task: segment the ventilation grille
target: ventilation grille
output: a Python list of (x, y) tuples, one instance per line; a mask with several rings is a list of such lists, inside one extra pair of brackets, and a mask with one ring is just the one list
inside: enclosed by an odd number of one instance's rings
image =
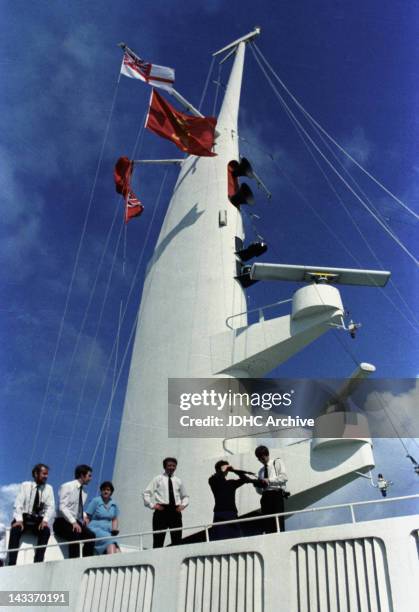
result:
[(256, 553), (243, 553), (241, 554), (202, 556), (189, 558), (184, 561), (181, 569), (180, 594), (178, 612), (263, 612), (263, 564), (261, 556)]
[(295, 584), (292, 610), (300, 612), (358, 612), (393, 612), (385, 548), (381, 539), (371, 537), (356, 539), (315, 543), (299, 544), (292, 548), (292, 565)]
[(81, 588), (80, 604), (78, 608), (79, 612), (126, 612), (150, 612), (152, 605), (154, 574), (151, 566), (146, 565), (142, 566), (134, 566), (106, 568), (91, 568), (84, 573)]

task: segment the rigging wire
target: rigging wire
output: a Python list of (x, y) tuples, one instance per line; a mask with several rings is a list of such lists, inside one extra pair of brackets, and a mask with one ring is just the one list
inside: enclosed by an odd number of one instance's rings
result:
[[(147, 108), (145, 112), (139, 128), (137, 132), (136, 140), (135, 140), (131, 156), (133, 160), (136, 157), (137, 153), (141, 151), (144, 138), (145, 130), (145, 124), (149, 109)], [(122, 273), (125, 277), (126, 256), (127, 242), (127, 225), (128, 224), (124, 223), (124, 233), (123, 252), (123, 256)]]
[(201, 111), (202, 106), (206, 96), (210, 80), (211, 75), (212, 73), (215, 60), (215, 56), (213, 56), (211, 62), (207, 76), (202, 94), (200, 100), (198, 107), (198, 110)]
[[(310, 155), (322, 174), (325, 180), (334, 194), (350, 220), (361, 237), (367, 247), (381, 268), (384, 269), (384, 266), (369, 243), (366, 237), (360, 227), (350, 213), (345, 203), (337, 191), (327, 175), (321, 165), (315, 157), (313, 152), (309, 147), (303, 136), (299, 134)], [(416, 333), (419, 333), (419, 329), (395, 303), (385, 291), (382, 287), (378, 287), (382, 293), (386, 298), (390, 302), (409, 324)], [(406, 302), (406, 301), (400, 293), (397, 287), (392, 283), (393, 288), (395, 289), (401, 300), (405, 305), (408, 311), (412, 314), (410, 307)], [(354, 256), (352, 255), (353, 259), (362, 267), (362, 263)], [(414, 313), (412, 319), (416, 320)], [(297, 126), (297, 133), (299, 128)], [(345, 247), (347, 251), (349, 250)]]
[[(156, 212), (160, 202), (166, 180), (168, 175), (168, 171), (166, 171), (163, 177), (151, 220), (148, 229), (142, 251), (134, 273), (130, 288), (123, 313), (120, 311), (119, 325), (117, 337), (117, 341), (119, 342), (120, 329), (126, 313), (129, 301), (142, 261)], [(213, 56), (209, 69), (204, 87), (198, 107), (200, 110), (205, 98), (213, 69), (215, 58)], [(111, 397), (107, 412), (109, 414), (108, 423), (110, 422), (110, 415), (112, 408), (113, 399), (115, 394), (119, 379), (126, 356), (125, 352), (116, 384), (112, 391)], [(95, 414), (98, 401), (105, 381), (104, 377), (93, 409), (92, 416)], [(221, 72), (221, 65), (219, 65), (218, 85), (214, 102), (214, 110), (216, 105)], [(131, 332), (127, 347), (128, 348), (139, 316), (138, 311)], [(88, 429), (84, 440), (83, 447), (88, 437), (88, 433), (93, 421), (91, 417)], [(115, 340), (109, 357), (111, 359), (115, 346)], [(103, 431), (103, 426), (98, 441), (99, 444)], [(103, 453), (105, 453), (107, 443), (105, 439), (104, 449)], [(93, 463), (97, 450), (96, 448), (93, 456), (92, 463)], [(110, 361), (108, 361), (105, 374), (106, 374)], [(143, 124), (146, 121), (144, 116)], [(147, 108), (146, 115), (149, 110)]]
[(80, 257), (92, 206), (97, 182), (103, 159), (105, 148), (109, 133), (110, 126), (116, 102), (121, 74), (119, 74), (117, 80), (106, 125), (98, 161), (86, 211), (81, 234), (78, 245), (70, 281), (67, 292), (63, 313), (61, 319), (52, 359), (47, 379), (46, 387), (40, 411), (34, 436), (30, 456), (29, 463), (30, 467), (32, 464), (41, 429), (41, 425), (45, 411), (53, 374), (57, 358), (58, 350), (60, 345), (64, 327), (64, 323), (67, 313)]
[(99, 331), (102, 321), (111, 283), (112, 276), (117, 258), (117, 254), (123, 230), (123, 225), (121, 224), (109, 272), (104, 296), (98, 318), (94, 337), (91, 343), (88, 358), (87, 365), (81, 388), (76, 410), (73, 420), (71, 432), (67, 446), (61, 474), (61, 478), (64, 477), (70, 453), (79, 418), (87, 384), (88, 377), (93, 361), (93, 356)]
[(251, 46), (252, 52), (258, 64), (274, 92), (282, 104), (286, 107), (296, 123), (322, 158), (331, 169), (340, 179), (343, 183), (351, 192), (354, 196), (378, 223), (393, 239), (415, 264), (415, 265), (419, 267), (419, 262), (416, 258), (404, 244), (400, 239), (369, 207), (344, 178), (321, 150), (302, 125), (293, 112), (289, 108), (284, 99), (263, 66), (259, 58), (254, 51), (252, 44)]
[[(319, 136), (332, 155), (343, 170), (349, 177), (362, 195), (378, 215), (380, 213), (362, 189), (356, 180), (344, 166), (319, 131), (315, 128), (319, 132)], [(342, 200), (341, 202), (345, 210), (345, 211), (360, 235), (368, 249), (380, 267), (384, 270), (385, 268), (382, 262), (372, 247), (363, 233), (359, 225), (355, 224), (354, 220), (351, 216)], [(389, 282), (392, 287), (409, 312), (413, 320), (419, 325), (419, 321), (418, 319), (394, 281), (390, 277)]]
[[(362, 268), (363, 264), (353, 253), (342, 240), (339, 236), (327, 222), (304, 194), (297, 186), (281, 165), (277, 161), (272, 153), (262, 148), (258, 145), (249, 141), (248, 139), (241, 137), (242, 140), (251, 146), (257, 148), (265, 154), (272, 162), (277, 169), (305, 204), (322, 224), (356, 264)], [(382, 287), (377, 287), (388, 302), (391, 304), (413, 329), (418, 334), (418, 329), (414, 326), (412, 322)], [(408, 310), (412, 312), (409, 306), (393, 281), (390, 279), (391, 284)], [(369, 244), (368, 247), (382, 268), (383, 266), (375, 252)], [(272, 250), (278, 255), (273, 247), (271, 241), (267, 240)], [(319, 168), (323, 173), (323, 169), (319, 165)], [(364, 241), (367, 239), (363, 237)]]
[[(398, 420), (401, 429), (402, 429), (408, 434), (406, 438), (410, 440), (414, 443), (417, 448), (419, 448), (419, 445), (415, 437), (409, 437), (409, 432), (407, 428), (403, 422), (402, 423), (401, 417), (397, 411), (393, 416), (393, 418)], [(399, 433), (393, 422), (387, 413), (386, 408), (386, 403), (384, 399), (380, 396), (377, 391), (377, 395), (381, 404), (386, 415), (393, 427), (393, 428), (401, 440), (402, 436)], [(409, 456), (409, 453), (406, 445), (404, 445), (405, 449)], [(406, 409), (406, 414), (407, 418), (410, 418), (408, 414)], [(390, 409), (387, 403), (388, 408), (390, 412)]]
[[(122, 216), (121, 226), (114, 252), (110, 270), (108, 277), (104, 295), (100, 309), (99, 316), (96, 323), (96, 328), (95, 335), (90, 347), (87, 365), (84, 375), (82, 386), (73, 423), (72, 431), (66, 452), (63, 470), (64, 472), (68, 458), (69, 451), (77, 426), (79, 417), (81, 413), (81, 406), (83, 402), (89, 374), (93, 361), (93, 354), (103, 318), (105, 306), (108, 298), (111, 281), (118, 251), (122, 233), (124, 242), (123, 249), (124, 251), (122, 269), (123, 276), (125, 273), (125, 251), (126, 225)], [(144, 126), (145, 116), (138, 129), (134, 146), (132, 152), (132, 157), (134, 157), (138, 142), (142, 143), (144, 131)], [(102, 258), (99, 264), (95, 281), (98, 279), (105, 254), (109, 245), (109, 240), (107, 240), (102, 254)], [(119, 206), (115, 206), (115, 210), (114, 221), (120, 210)], [(93, 297), (96, 282), (95, 283), (90, 296)], [(118, 196), (115, 202), (121, 198)], [(90, 299), (88, 309), (92, 301)], [(52, 427), (49, 431), (51, 435)]]
[(80, 341), (86, 324), (88, 315), (93, 299), (105, 257), (108, 248), (115, 223), (119, 211), (117, 207), (115, 207), (115, 211), (105, 242), (90, 293), (88, 301), (74, 346), (69, 365), (66, 370), (66, 374), (59, 402), (53, 418), (52, 418), (44, 448), (44, 456), (47, 456), (50, 440), (59, 414), (62, 408), (63, 400), (72, 371)]
[[(122, 314), (121, 323), (121, 327), (124, 322), (130, 298), (136, 286), (137, 279), (142, 263), (147, 244), (150, 236), (154, 221), (161, 199), (164, 187), (169, 171), (166, 170), (160, 185), (159, 191), (143, 244), (132, 279)], [(92, 410), (90, 415), (89, 422), (86, 428), (84, 437), (79, 455), (79, 459), (84, 452), (99, 402), (100, 397), (107, 378), (107, 373), (111, 363), (116, 346), (117, 338), (115, 338), (104, 371), (101, 384)], [(119, 381), (119, 377), (118, 375), (117, 381)], [(137, 314), (136, 321), (138, 316)]]
[(396, 427), (387, 410), (386, 402), (384, 400), (381, 396), (379, 392), (375, 391), (375, 395), (385, 414), (395, 433), (397, 438), (398, 438), (407, 454), (409, 454), (408, 448), (399, 433)]
[(214, 99), (213, 106), (212, 115), (215, 116), (218, 99), (219, 91), (221, 83), (221, 78), (222, 64), (218, 63), (218, 71), (216, 85)]
[[(90, 465), (94, 465), (99, 446), (101, 441), (107, 419), (110, 418), (111, 409), (113, 404), (113, 400), (116, 392), (125, 362), (126, 358), (132, 342), (134, 338), (134, 334), (138, 320), (139, 314), (138, 312), (133, 322), (130, 333), (123, 356), (121, 362), (118, 374), (116, 378), (114, 389), (112, 391), (107, 410), (103, 419), (102, 425), (98, 436), (95, 448), (90, 461)], [(105, 372), (106, 374), (109, 366), (109, 361)], [(112, 357), (115, 345), (112, 350), (111, 357)]]
[[(299, 135), (308, 151), (316, 164), (320, 170), (329, 186), (335, 194), (338, 200), (344, 209), (346, 213), (369, 249), (372, 253), (377, 261), (382, 266), (380, 261), (365, 237), (362, 231), (349, 212), (346, 206), (327, 176), (318, 161), (314, 156), (303, 136), (304, 135), (330, 166), (334, 169), (332, 165), (322, 153), (295, 117), (282, 97), (278, 94), (286, 112), (292, 121), (295, 119), (295, 126)], [(390, 301), (399, 313), (409, 324), (416, 333), (419, 333), (418, 327), (406, 316), (382, 288), (379, 288), (388, 301)], [(394, 283), (391, 284), (409, 311), (411, 312), (410, 308), (403, 297), (400, 294), (399, 290), (395, 287)], [(362, 202), (360, 198), (347, 183), (342, 176), (342, 179), (354, 195)], [(356, 262), (357, 260), (354, 255), (353, 257)]]
[[(98, 483), (102, 483), (102, 479), (104, 464), (107, 448), (110, 428), (111, 416), (113, 404), (111, 402), (109, 414), (106, 420), (106, 431), (101, 461), (100, 466)], [(120, 337), (121, 325), (122, 305), (122, 301), (121, 299), (119, 312), (118, 325), (117, 342), (115, 354), (114, 368), (113, 373), (112, 388), (112, 393), (114, 393), (115, 387), (115, 383), (117, 374), (118, 358)]]
[(301, 111), (326, 137), (350, 160), (388, 195), (416, 219), (419, 220), (419, 215), (396, 196), (371, 174), (336, 141), (308, 112), (299, 101), (291, 92), (280, 78), (263, 54), (255, 42), (251, 42), (251, 47), (254, 48), (269, 69), (273, 75)]

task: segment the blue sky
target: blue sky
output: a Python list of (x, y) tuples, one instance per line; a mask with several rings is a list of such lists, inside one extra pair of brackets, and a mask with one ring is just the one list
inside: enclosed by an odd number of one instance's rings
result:
[[(150, 221), (165, 169), (143, 167), (135, 172), (134, 187), (147, 209), (142, 217), (132, 222), (120, 239), (122, 209), (112, 183), (112, 166), (119, 155), (155, 158), (178, 155), (171, 144), (141, 130), (150, 92), (146, 85), (124, 78), (117, 84), (122, 54), (116, 43), (124, 41), (147, 60), (176, 68), (176, 89), (198, 105), (210, 64), (212, 52), (260, 24), (263, 33), (257, 44), (286, 84), (313, 116), (374, 175), (413, 209), (418, 210), (417, 46), (419, 2), (387, 1), (360, 2), (293, 0), (179, 2), (174, 0), (146, 2), (97, 0), (61, 2), (17, 0), (4, 6), (1, 33), (1, 121), (0, 172), (2, 190), (1, 259), (1, 405), (0, 483), (5, 499), (12, 485), (28, 477), (30, 465), (41, 459), (50, 463), (52, 484), (70, 479), (75, 462), (94, 460), (95, 475), (111, 476), (127, 374), (123, 366), (115, 396), (105, 454), (103, 443), (108, 428), (97, 445), (111, 391), (114, 363), (107, 370), (110, 352), (117, 332), (121, 300), (126, 314), (120, 328), (118, 371), (139, 302), (144, 271), (151, 254), (177, 173), (170, 167), (153, 225)], [(257, 191), (256, 229), (270, 244), (264, 261), (372, 268), (380, 267), (300, 142), (249, 51), (244, 75), (240, 129), (243, 150), (274, 194), (270, 203)], [(373, 362), (380, 377), (411, 378), (418, 374), (417, 268), (352, 197), (338, 187), (342, 199), (384, 268), (392, 270), (395, 285), (382, 290), (342, 287), (343, 303), (363, 326), (355, 342), (341, 332), (328, 334), (273, 373), (285, 377), (344, 377), (351, 373), (357, 361)], [(415, 220), (357, 171), (356, 177), (390, 227), (412, 251), (417, 245)], [(393, 489), (398, 494), (418, 490), (398, 440), (377, 444), (377, 458), (387, 462), (389, 443), (403, 477)], [(249, 309), (289, 297), (296, 287), (287, 283), (259, 284), (249, 289)], [(202, 111), (213, 113), (218, 70), (215, 66)], [(221, 84), (227, 83), (228, 61), (221, 70)], [(407, 441), (413, 455), (418, 442)], [(254, 237), (247, 221), (248, 238)], [(332, 227), (336, 240), (323, 223)]]

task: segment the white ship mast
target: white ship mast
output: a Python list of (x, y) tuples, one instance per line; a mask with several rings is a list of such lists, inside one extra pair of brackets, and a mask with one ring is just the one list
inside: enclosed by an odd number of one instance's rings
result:
[[(259, 34), (258, 29), (218, 52), (235, 53), (234, 61), (217, 124), (216, 157), (210, 158), (189, 156), (183, 163), (147, 273), (139, 316), (116, 458), (114, 481), (122, 511), (121, 520), (128, 532), (144, 528), (151, 520), (150, 511), (142, 507), (141, 493), (150, 478), (160, 471), (162, 457), (177, 456), (179, 473), (185, 482), (192, 501), (183, 519), (186, 524), (197, 524), (210, 514), (212, 499), (206, 482), (215, 462), (226, 453), (221, 439), (168, 439), (168, 378), (261, 377), (335, 325), (342, 324), (343, 308), (339, 291), (327, 283), (315, 283), (319, 278), (358, 282), (351, 270), (307, 270), (297, 266), (283, 266), (286, 275), (293, 274), (293, 280), (308, 281), (308, 285), (299, 289), (293, 297), (292, 314), (247, 326), (246, 307), (245, 291), (236, 277), (238, 268), (237, 241), (244, 241), (242, 216), (238, 207), (232, 205), (227, 196), (227, 164), (233, 160), (239, 160), (238, 115), (246, 43)], [(300, 492), (343, 476), (373, 466), (370, 444), (361, 442), (354, 449), (352, 461), (339, 468), (339, 451), (335, 446), (336, 466), (332, 472), (324, 471), (313, 479), (312, 475), (295, 473), (291, 485), (294, 492)], [(229, 447), (241, 451), (234, 463), (253, 465), (255, 461), (252, 452), (256, 442), (254, 438)], [(249, 493), (249, 498), (240, 502), (245, 511), (255, 510), (258, 497)], [(302, 469), (306, 469), (311, 457), (308, 446), (298, 461)], [(371, 282), (371, 273), (357, 272), (360, 281)], [(263, 275), (264, 271), (253, 265), (252, 276)], [(276, 270), (273, 278), (282, 278)]]

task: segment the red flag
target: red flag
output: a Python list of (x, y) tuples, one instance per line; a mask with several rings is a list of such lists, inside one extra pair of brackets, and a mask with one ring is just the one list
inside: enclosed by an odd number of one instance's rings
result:
[(157, 92), (153, 88), (148, 116), (147, 117), (145, 126), (155, 133), (173, 142), (179, 149), (192, 155), (201, 156), (215, 156), (216, 154), (211, 151), (214, 143), (214, 136), (216, 121), (216, 117), (196, 117), (178, 111), (172, 106)]
[(128, 223), (129, 220), (137, 216), (141, 215), (144, 209), (140, 201), (131, 189), (130, 184), (134, 163), (126, 157), (120, 157), (115, 165), (114, 172), (114, 178), (116, 191), (124, 196), (125, 200), (125, 223)]
[(128, 196), (126, 200), (125, 215), (125, 223), (128, 223), (129, 220), (133, 218), (141, 215), (144, 209), (144, 207), (135, 195), (134, 193), (130, 191)]
[(115, 165), (114, 172), (114, 178), (116, 190), (119, 193), (127, 197), (130, 187), (130, 182), (133, 170), (133, 163), (126, 157), (120, 157), (117, 161)]

